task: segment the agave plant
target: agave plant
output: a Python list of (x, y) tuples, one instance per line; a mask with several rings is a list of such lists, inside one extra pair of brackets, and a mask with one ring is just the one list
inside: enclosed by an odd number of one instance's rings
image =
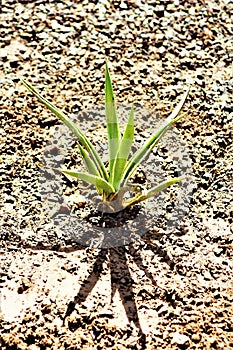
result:
[(150, 153), (169, 128), (181, 118), (180, 112), (189, 93), (189, 88), (185, 92), (181, 100), (159, 129), (156, 131), (134, 155), (130, 156), (132, 145), (134, 138), (134, 106), (133, 104), (122, 136), (120, 132), (117, 113), (112, 84), (107, 63), (106, 62), (105, 83), (105, 107), (107, 128), (109, 161), (107, 166), (103, 163), (94, 146), (77, 125), (70, 120), (65, 114), (45, 98), (35, 89), (24, 80), (21, 81), (27, 89), (32, 93), (70, 129), (77, 138), (80, 154), (86, 166), (87, 172), (80, 172), (75, 169), (57, 169), (63, 174), (77, 178), (87, 183), (95, 185), (97, 192), (102, 198), (102, 204), (108, 212), (118, 211), (144, 201), (170, 186), (181, 181), (184, 177), (177, 177), (169, 179), (147, 190), (141, 190), (132, 180), (139, 166)]

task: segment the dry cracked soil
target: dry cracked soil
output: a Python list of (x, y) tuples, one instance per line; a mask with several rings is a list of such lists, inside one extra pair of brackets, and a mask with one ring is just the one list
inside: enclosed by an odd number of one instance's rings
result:
[[(167, 349), (229, 350), (233, 347), (233, 286), (232, 251), (233, 247), (232, 170), (233, 101), (232, 97), (233, 21), (233, 4), (232, 0), (162, 1), (139, 0), (109, 1), (3, 0), (1, 4), (0, 67), (0, 121), (1, 145), (0, 166), (1, 184), (0, 247), (1, 251), (0, 342), (2, 350), (89, 349)], [(68, 167), (78, 164), (77, 146), (73, 141), (63, 154), (57, 154), (54, 141), (59, 133), (61, 123), (27, 91), (20, 81), (21, 76), (72, 117), (85, 113), (78, 121), (95, 143), (104, 135), (102, 118), (89, 122), (87, 110), (92, 110), (102, 104), (104, 96), (104, 63), (108, 59), (117, 102), (121, 104), (134, 103), (150, 112), (150, 116), (138, 126), (136, 136), (139, 143), (148, 135), (146, 126), (154, 128), (155, 116), (163, 120), (179, 101), (185, 88), (190, 84), (191, 90), (184, 109), (187, 115), (174, 126), (192, 163), (192, 189), (183, 215), (178, 215), (175, 224), (165, 227), (166, 213), (148, 227), (132, 243), (96, 248), (93, 238), (83, 238), (98, 218), (91, 212), (83, 194), (84, 185), (61, 177), (60, 187), (69, 202), (67, 206), (59, 202), (56, 190), (56, 181), (48, 182), (53, 177), (50, 172), (41, 181), (43, 157), (49, 149), (51, 158), (64, 161)], [(73, 235), (64, 217), (69, 215), (70, 207), (73, 214), (83, 219)], [(45, 205), (41, 190), (42, 183), (53, 195), (52, 208)], [(51, 214), (54, 208), (59, 211), (60, 224), (65, 222), (66, 230), (59, 230)], [(162, 162), (169, 159), (165, 143), (162, 147), (165, 155), (154, 153)], [(87, 216), (91, 219), (87, 230), (83, 221)], [(107, 217), (110, 224), (117, 218)], [(168, 160), (162, 169), (167, 170)], [(174, 138), (173, 146), (179, 146)]]

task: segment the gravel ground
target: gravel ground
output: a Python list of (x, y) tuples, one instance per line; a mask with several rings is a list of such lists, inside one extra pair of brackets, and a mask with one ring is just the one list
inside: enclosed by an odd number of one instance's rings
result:
[[(233, 1), (123, 1), (74, 2), (66, 1), (9, 1), (2, 1), (0, 46), (1, 162), (1, 214), (0, 237), (1, 257), (0, 341), (2, 349), (168, 349), (233, 349), (233, 314), (232, 251), (233, 247), (232, 174), (232, 115)], [(59, 235), (49, 221), (43, 208), (39, 186), (41, 156), (60, 123), (26, 91), (18, 77), (23, 76), (68, 114), (73, 115), (102, 103), (104, 82), (104, 61), (108, 58), (118, 103), (136, 103), (164, 119), (179, 100), (185, 87), (190, 84), (191, 92), (186, 105), (187, 116), (177, 126), (192, 160), (194, 187), (188, 212), (174, 229), (166, 231), (161, 227), (153, 227), (136, 242), (127, 246), (99, 250), (85, 247)]]

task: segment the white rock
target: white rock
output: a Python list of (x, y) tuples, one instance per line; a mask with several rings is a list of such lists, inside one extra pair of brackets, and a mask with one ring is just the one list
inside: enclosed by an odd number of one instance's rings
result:
[(176, 343), (177, 344), (182, 345), (190, 341), (190, 338), (188, 336), (178, 333), (180, 332), (175, 332), (173, 336), (172, 343), (172, 344)]

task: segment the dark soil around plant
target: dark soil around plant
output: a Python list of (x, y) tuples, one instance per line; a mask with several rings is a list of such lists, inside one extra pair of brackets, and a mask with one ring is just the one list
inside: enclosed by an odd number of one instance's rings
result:
[[(0, 344), (2, 350), (89, 349), (167, 349), (227, 350), (233, 348), (233, 238), (232, 181), (233, 163), (232, 148), (233, 130), (232, 77), (233, 65), (233, 2), (228, 0), (216, 1), (97, 1), (9, 1), (2, 2), (1, 12), (0, 59), (0, 125), (1, 142), (0, 169), (1, 180), (0, 225), (1, 270), (0, 323)], [(155, 118), (165, 119), (180, 99), (186, 86), (191, 85), (191, 91), (184, 109), (187, 114), (175, 127), (182, 138), (192, 163), (193, 189), (184, 215), (168, 229), (164, 223), (165, 217), (171, 208), (167, 205), (163, 216), (143, 231), (141, 235), (126, 244), (107, 245), (100, 249), (84, 235), (86, 227), (81, 220), (74, 236), (69, 227), (60, 231), (61, 224), (55, 227), (51, 212), (64, 224), (67, 214), (86, 217), (91, 225), (96, 214), (97, 220), (93, 226), (122, 227), (121, 218), (113, 224), (113, 217), (92, 211), (84, 199), (86, 189), (83, 185), (60, 176), (61, 185), (56, 193), (53, 175), (48, 168), (44, 188), (50, 180), (54, 199), (47, 208), (41, 190), (42, 158), (53, 149), (51, 158), (70, 166), (80, 164), (74, 143), (65, 154), (56, 153), (53, 141), (59, 133), (61, 123), (28, 92), (20, 82), (21, 75), (51, 101), (72, 117), (101, 105), (104, 98), (104, 65), (108, 58), (117, 103), (129, 105), (133, 102), (151, 113), (137, 128), (136, 136), (139, 143), (147, 138), (147, 128), (153, 131)], [(95, 143), (102, 137), (104, 124), (99, 118), (96, 128), (87, 125), (88, 114), (78, 121)], [(128, 222), (147, 206), (133, 208), (124, 219)], [(60, 202), (59, 190), (71, 201), (67, 206)], [(164, 156), (158, 152), (154, 155), (162, 159), (170, 158), (163, 143)], [(168, 167), (169, 161), (162, 167), (171, 174), (174, 169)], [(170, 195), (175, 196), (175, 188)]]

